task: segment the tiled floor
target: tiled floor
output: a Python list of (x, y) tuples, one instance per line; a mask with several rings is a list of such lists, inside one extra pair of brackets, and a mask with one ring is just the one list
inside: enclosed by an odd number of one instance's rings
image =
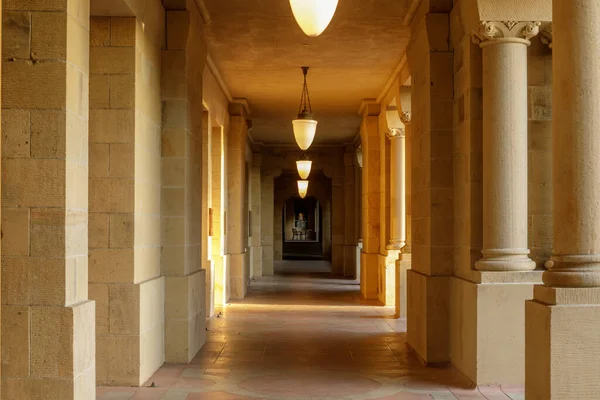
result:
[(406, 346), (405, 322), (391, 318), (394, 310), (367, 304), (359, 299), (358, 285), (354, 282), (327, 278), (328, 265), (321, 262), (280, 262), (277, 266), (279, 274), (274, 277), (266, 277), (252, 281), (249, 294), (244, 301), (231, 303), (220, 317), (210, 321), (208, 342), (189, 365), (165, 365), (148, 381), (144, 388), (98, 388), (98, 399), (227, 400), (245, 400), (254, 399), (287, 400), (343, 399), (354, 400), (482, 399), (495, 400), (524, 399), (523, 388), (499, 387), (470, 388), (463, 378), (451, 368), (424, 368)]

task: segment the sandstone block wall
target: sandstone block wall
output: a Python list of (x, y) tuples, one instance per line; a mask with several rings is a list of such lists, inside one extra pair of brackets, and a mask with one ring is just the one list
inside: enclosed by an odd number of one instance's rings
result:
[(228, 250), (228, 269), (231, 275), (229, 281), (231, 298), (241, 299), (245, 297), (250, 276), (249, 271), (247, 248), (248, 242), (248, 221), (246, 171), (247, 167), (246, 158), (246, 148), (248, 132), (247, 122), (243, 115), (232, 115), (231, 119), (226, 153), (228, 180), (227, 232)]
[(4, 2), (2, 65), (2, 277), (2, 396), (7, 399), (42, 398), (50, 389), (59, 398), (95, 398), (94, 302), (88, 301), (88, 248), (86, 231), (88, 222), (88, 183), (89, 11), (84, 0), (69, 0), (61, 2)]
[(426, 362), (448, 362), (449, 348), (449, 277), (452, 273), (454, 247), (453, 220), (453, 170), (454, 158), (452, 142), (453, 134), (452, 112), (453, 108), (453, 50), (450, 45), (449, 28), (449, 15), (436, 8), (431, 11), (426, 1), (413, 24), (413, 35), (409, 44), (408, 57), (412, 75), (412, 193), (412, 270), (408, 271), (408, 307), (407, 312), (408, 342)]
[(164, 282), (160, 269), (161, 223), (161, 185), (160, 154), (161, 112), (160, 83), (161, 69), (159, 32), (151, 36), (136, 18), (115, 18), (93, 17), (91, 32), (90, 91), (93, 95), (90, 102), (90, 221), (89, 229), (90, 246), (90, 296), (96, 301), (97, 317), (97, 382), (107, 385), (140, 385), (164, 363)]
[(206, 57), (206, 52), (202, 36), (202, 23), (198, 14), (193, 11), (166, 11), (166, 47), (162, 52), (162, 249), (161, 267), (166, 281), (165, 289), (166, 361), (184, 363), (189, 362), (205, 342), (205, 283), (206, 279), (201, 260), (202, 220), (202, 182), (201, 178), (203, 109), (202, 100), (202, 80)]

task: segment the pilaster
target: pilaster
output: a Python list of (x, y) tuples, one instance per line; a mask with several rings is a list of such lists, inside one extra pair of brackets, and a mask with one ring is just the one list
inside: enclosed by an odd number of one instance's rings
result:
[(366, 107), (360, 130), (362, 155), (362, 222), (363, 244), (361, 256), (361, 295), (367, 299), (378, 299), (380, 267), (379, 263), (380, 241), (380, 190), (380, 159), (381, 155), (378, 117), (380, 110), (380, 106), (370, 104)]
[(235, 115), (230, 106), (230, 121), (226, 161), (228, 174), (228, 211), (227, 220), (228, 262), (230, 274), (231, 298), (236, 299), (241, 299), (245, 297), (250, 276), (247, 266), (248, 258), (248, 229), (247, 224), (248, 218), (245, 203), (247, 196), (246, 178), (247, 168), (245, 153), (248, 134), (248, 126), (245, 114)]
[[(87, 238), (88, 216), (89, 29), (89, 10), (81, 0), (67, 0), (50, 12), (44, 2), (4, 2), (3, 19), (2, 104), (2, 397), (6, 399), (24, 399), (47, 398), (50, 389), (54, 397), (64, 399), (95, 399), (95, 303), (88, 300), (88, 247)], [(52, 40), (48, 40), (48, 32), (52, 32)]]
[(206, 271), (202, 269), (202, 222), (205, 216), (202, 212), (202, 169), (207, 160), (202, 160), (204, 115), (201, 97), (196, 95), (202, 88), (202, 71), (206, 61), (201, 32), (202, 27), (199, 15), (193, 11), (166, 11), (166, 47), (162, 52), (162, 197), (162, 239), (161, 266), (165, 281), (165, 356), (168, 363), (188, 363), (206, 341), (205, 319), (206, 315)]
[[(453, 136), (452, 112), (453, 106), (453, 70), (454, 54), (449, 45), (450, 37), (449, 15), (444, 13), (426, 13), (413, 22), (411, 40), (408, 51), (408, 60), (412, 76), (411, 96), (412, 182), (412, 266), (407, 272), (407, 311), (408, 343), (426, 363), (449, 362), (449, 283), (452, 272), (454, 248), (453, 227), (454, 223), (453, 204), (453, 167), (454, 163), (452, 146), (447, 145)], [(427, 8), (425, 1), (422, 7)]]

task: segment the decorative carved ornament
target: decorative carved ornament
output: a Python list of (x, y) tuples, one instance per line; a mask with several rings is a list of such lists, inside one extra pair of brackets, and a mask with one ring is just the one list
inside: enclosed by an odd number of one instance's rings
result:
[(363, 146), (359, 145), (356, 150), (356, 154), (357, 160), (358, 163), (361, 168), (363, 167), (363, 158), (362, 147)]
[(389, 139), (400, 138), (404, 138), (405, 136), (405, 128), (401, 127), (403, 128), (389, 128), (386, 134)]
[(540, 38), (541, 42), (547, 45), (551, 50), (553, 47), (553, 35), (552, 26), (550, 23), (540, 34)]
[(403, 123), (408, 124), (411, 122), (411, 112), (402, 112), (400, 118)]
[(537, 21), (533, 22), (507, 21), (484, 21), (474, 33), (472, 37), (474, 42), (483, 46), (490, 44), (506, 42), (521, 43), (528, 45), (530, 44), (529, 40), (538, 34), (541, 23)]

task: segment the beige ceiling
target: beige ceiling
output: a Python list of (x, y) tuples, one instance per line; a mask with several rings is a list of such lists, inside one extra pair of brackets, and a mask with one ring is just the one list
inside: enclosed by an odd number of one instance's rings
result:
[(360, 118), (357, 113), (363, 98), (377, 98), (400, 61), (409, 41), (409, 29), (401, 24), (411, 0), (340, 0), (337, 11), (330, 25), (322, 35), (316, 38), (306, 37), (294, 20), (288, 0), (206, 0), (205, 3), (210, 13), (211, 21), (206, 30), (209, 51), (233, 98), (246, 98), (250, 105), (253, 125), (252, 134), (254, 140), (269, 143), (294, 143), (291, 122), (297, 112), (302, 88), (302, 65), (310, 66), (308, 82), (314, 115), (319, 122), (315, 144), (351, 140), (359, 130)]

